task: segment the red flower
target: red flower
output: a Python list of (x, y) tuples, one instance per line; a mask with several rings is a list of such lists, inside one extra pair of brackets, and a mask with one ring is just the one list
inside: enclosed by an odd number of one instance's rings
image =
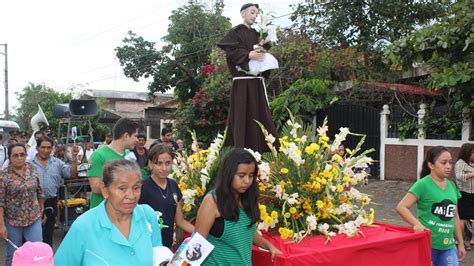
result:
[(211, 64), (209, 64), (205, 65), (202, 69), (202, 74), (206, 75), (214, 72), (216, 68), (215, 65)]
[(208, 126), (209, 125), (209, 121), (205, 119), (202, 119), (200, 123), (201, 123), (202, 126)]

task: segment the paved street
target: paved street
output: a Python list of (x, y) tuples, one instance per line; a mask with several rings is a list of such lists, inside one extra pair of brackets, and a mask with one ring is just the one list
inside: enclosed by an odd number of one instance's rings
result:
[[(409, 182), (393, 181), (377, 181), (371, 180), (367, 186), (363, 186), (359, 189), (363, 192), (370, 194), (372, 198), (373, 206), (376, 211), (376, 220), (385, 223), (403, 225), (407, 225), (399, 216), (396, 212), (395, 208), (400, 199), (405, 195), (411, 185)], [(468, 251), (466, 259), (461, 265), (467, 266), (468, 265), (474, 265), (474, 251)], [(0, 245), (0, 261), (4, 262), (5, 252), (5, 243), (2, 241)], [(63, 234), (60, 230), (56, 230), (55, 235), (55, 242), (57, 246), (62, 238)]]

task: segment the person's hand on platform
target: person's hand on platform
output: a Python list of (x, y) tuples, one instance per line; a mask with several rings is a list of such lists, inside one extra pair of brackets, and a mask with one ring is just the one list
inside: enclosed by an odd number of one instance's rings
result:
[(458, 245), (457, 249), (458, 257), (458, 261), (463, 261), (464, 257), (465, 259), (466, 254), (465, 245), (464, 247), (464, 242), (461, 242), (456, 245)]
[(276, 254), (283, 254), (282, 251), (281, 251), (271, 244), (269, 246), (269, 251), (271, 255), (271, 260), (273, 263)]
[(8, 236), (5, 224), (2, 222), (4, 221), (0, 222), (0, 237), (4, 239), (7, 239)]
[(419, 223), (413, 226), (413, 230), (416, 232), (420, 232), (424, 230), (426, 230), (426, 226), (425, 228), (421, 223)]
[(249, 59), (258, 61), (262, 61), (264, 59), (265, 53), (261, 52), (259, 52), (254, 50), (249, 53)]

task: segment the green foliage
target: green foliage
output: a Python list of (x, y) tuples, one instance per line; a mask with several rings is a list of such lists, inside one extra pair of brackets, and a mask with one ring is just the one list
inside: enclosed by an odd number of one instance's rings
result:
[(292, 84), (290, 88), (286, 90), (273, 100), (270, 105), (273, 112), (273, 118), (278, 128), (281, 128), (288, 119), (288, 110), (300, 116), (311, 116), (315, 114), (317, 110), (323, 109), (327, 107), (337, 99), (334, 92), (331, 88), (332, 82), (327, 80), (311, 79), (300, 79)]
[(272, 90), (271, 95), (278, 95), (290, 87), (292, 83), (302, 78), (310, 78), (316, 76), (320, 79), (329, 79), (330, 77), (328, 66), (329, 62), (327, 56), (322, 54), (317, 54), (314, 44), (306, 35), (289, 30), (278, 32), (278, 43), (268, 51), (279, 60), (279, 69), (273, 70), (269, 78), (266, 82), (268, 88)]
[(400, 137), (399, 135), (400, 140), (403, 140), (411, 138), (417, 138), (418, 134), (418, 119), (411, 116), (408, 116), (405, 112), (403, 115), (403, 119), (401, 122), (397, 123), (397, 127), (400, 132)]
[[(338, 48), (352, 47), (356, 48), (363, 63), (362, 72), (362, 78), (379, 78), (374, 71), (380, 67), (381, 52), (387, 43), (392, 42), (413, 31), (418, 27), (431, 21), (444, 13), (446, 8), (450, 4), (444, 4), (433, 1), (393, 1), (389, 0), (371, 1), (367, 0), (355, 1), (336, 0), (332, 1), (305, 1), (298, 4), (291, 18), (297, 26), (304, 30), (307, 34), (321, 46), (326, 47)], [(385, 72), (383, 67), (379, 72)]]
[[(15, 93), (18, 100), (19, 104), (15, 111), (14, 120), (19, 124), (20, 128), (26, 131), (30, 134), (32, 133), (30, 122), (31, 118), (38, 112), (38, 104), (40, 105), (49, 123), (49, 127), (53, 132), (58, 128), (59, 120), (52, 115), (52, 108), (55, 104), (62, 103), (68, 103), (72, 98), (71, 93), (63, 93), (55, 91), (54, 89), (37, 84), (29, 83), (29, 85), (19, 92)], [(45, 129), (46, 124), (39, 127)]]
[(458, 1), (452, 7), (449, 14), (433, 25), (426, 26), (411, 34), (395, 42), (387, 49), (386, 54), (393, 64), (394, 68), (407, 70), (412, 69), (414, 64), (426, 67), (431, 73), (427, 81), (428, 86), (437, 90), (443, 90), (447, 104), (447, 110), (440, 112), (435, 112), (435, 107), (431, 105), (425, 120), (427, 134), (439, 134), (447, 132), (449, 138), (454, 139), (458, 136), (462, 126), (462, 118), (461, 113), (464, 106), (474, 107), (474, 55), (474, 48), (472, 44), (474, 40), (474, 1)]
[(163, 39), (165, 44), (160, 51), (156, 50), (155, 43), (147, 41), (133, 33), (129, 32), (128, 37), (123, 40), (124, 45), (116, 48), (116, 54), (124, 70), (125, 75), (133, 79), (152, 77), (153, 80), (148, 87), (151, 96), (156, 92), (164, 92), (172, 88), (180, 100), (184, 102), (192, 97), (201, 85), (197, 77), (199, 70), (207, 61), (212, 48), (224, 35), (231, 27), (230, 23), (226, 17), (222, 16), (223, 6), (223, 1), (216, 1), (211, 8), (207, 8), (201, 1), (189, 1), (186, 5), (174, 10), (169, 18), (168, 34)]
[(191, 140), (188, 131), (193, 130), (198, 134), (199, 140), (205, 144), (209, 144), (218, 133), (224, 131), (226, 123), (230, 93), (230, 89), (232, 86), (232, 79), (226, 65), (225, 54), (222, 50), (214, 50), (210, 56), (210, 63), (202, 68), (208, 68), (212, 70), (211, 72), (203, 71), (197, 77), (202, 80), (202, 86), (194, 96), (193, 98), (188, 100), (177, 109), (175, 118), (177, 122), (176, 124), (178, 136), (183, 139), (189, 144)]
[(474, 2), (470, 1), (458, 1), (453, 7), (449, 15), (442, 18), (439, 23), (424, 27), (410, 35), (395, 42), (387, 49), (386, 54), (394, 64), (394, 66), (403, 69), (411, 69), (414, 64), (422, 64), (429, 68), (431, 73), (428, 85), (434, 89), (452, 89), (457, 90), (466, 106), (474, 106), (474, 93), (473, 89), (474, 85), (474, 48), (472, 44), (474, 41)]

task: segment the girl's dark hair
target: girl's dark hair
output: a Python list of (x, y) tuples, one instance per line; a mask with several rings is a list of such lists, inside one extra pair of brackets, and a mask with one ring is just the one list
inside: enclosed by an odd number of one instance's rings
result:
[(222, 217), (227, 220), (236, 221), (239, 219), (239, 204), (236, 200), (232, 188), (232, 181), (237, 172), (238, 166), (240, 164), (254, 164), (255, 166), (254, 177), (251, 186), (244, 193), (240, 194), (240, 198), (243, 209), (249, 216), (251, 221), (249, 227), (254, 225), (260, 217), (260, 212), (257, 201), (259, 196), (259, 192), (256, 181), (258, 170), (258, 163), (251, 153), (241, 148), (233, 148), (227, 155), (222, 162), (219, 171), (216, 182), (215, 190), (217, 207)]
[(422, 178), (430, 174), (432, 170), (428, 167), (428, 163), (430, 163), (434, 164), (435, 162), (438, 158), (443, 152), (449, 152), (449, 151), (446, 147), (442, 146), (437, 146), (430, 148), (427, 152), (425, 158), (422, 165), (422, 169), (420, 173), (420, 178)]
[(9, 145), (8, 144), (7, 154), (9, 159), (11, 156), (11, 155), (13, 148), (17, 147), (21, 147), (25, 150), (25, 154), (27, 152), (25, 144), (20, 142), (16, 142), (18, 143), (13, 143)]
[(104, 165), (103, 172), (103, 182), (105, 187), (108, 188), (116, 179), (119, 172), (132, 172), (136, 173), (140, 175), (140, 168), (138, 164), (134, 161), (125, 159), (116, 159), (118, 160), (113, 160), (109, 161)]
[(459, 152), (458, 153), (458, 160), (461, 159), (468, 164), (469, 164), (471, 154), (474, 149), (474, 144), (468, 143), (464, 143), (460, 148)]
[(172, 159), (174, 158), (174, 154), (173, 152), (166, 144), (162, 143), (157, 143), (152, 146), (148, 154), (148, 160), (151, 162), (155, 162), (161, 154), (162, 154), (166, 153), (170, 155)]

